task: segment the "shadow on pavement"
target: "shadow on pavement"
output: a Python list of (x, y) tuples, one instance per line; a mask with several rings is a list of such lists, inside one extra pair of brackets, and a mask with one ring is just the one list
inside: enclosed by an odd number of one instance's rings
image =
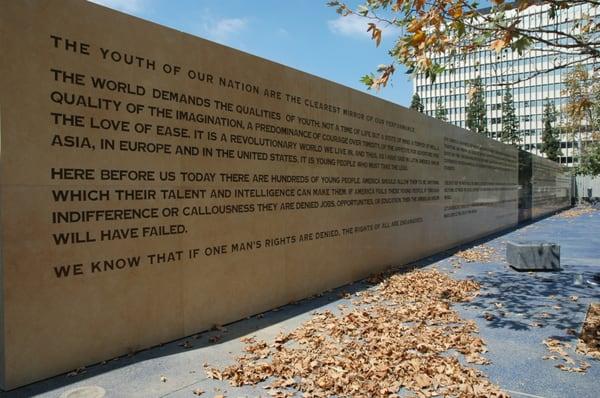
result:
[[(585, 285), (574, 286), (574, 273), (570, 272), (522, 273), (507, 270), (506, 272), (484, 275), (477, 278), (487, 290), (468, 306), (482, 311), (481, 317), (486, 319), (488, 328), (508, 328), (514, 330), (526, 330), (543, 327), (551, 323), (554, 327), (567, 332), (580, 327), (580, 322), (573, 314), (581, 314), (588, 306), (578, 298), (588, 293)], [(593, 272), (585, 272), (583, 276), (584, 280), (592, 277)]]

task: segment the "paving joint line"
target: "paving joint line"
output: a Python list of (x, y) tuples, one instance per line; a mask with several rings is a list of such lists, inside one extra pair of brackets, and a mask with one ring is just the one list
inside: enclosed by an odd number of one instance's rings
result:
[(210, 378), (206, 377), (202, 379), (181, 387), (177, 389), (170, 391), (165, 394), (159, 396), (159, 398), (162, 398), (167, 397), (177, 392), (182, 391), (182, 390), (190, 387), (196, 384), (198, 384), (209, 379)]
[(547, 398), (542, 396), (527, 393), (523, 392), (509, 390), (507, 389), (503, 389), (504, 391), (509, 393), (512, 394), (518, 394), (526, 397), (535, 398)]

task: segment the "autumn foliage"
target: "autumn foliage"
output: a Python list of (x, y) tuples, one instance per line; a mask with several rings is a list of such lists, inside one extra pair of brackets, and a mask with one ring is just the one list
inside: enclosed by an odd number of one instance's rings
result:
[[(508, 3), (503, 0), (492, 0), (490, 9), (482, 10), (479, 2), (463, 0), (369, 0), (355, 9), (338, 0), (328, 2), (341, 16), (355, 15), (365, 18), (365, 26), (377, 46), (382, 45), (383, 29), (394, 28), (400, 33), (389, 52), (394, 62), (378, 67), (377, 73), (364, 76), (362, 80), (368, 87), (377, 89), (386, 86), (395, 70), (396, 62), (405, 65), (409, 72), (422, 72), (433, 81), (443, 71), (452, 69), (455, 62), (459, 61), (471, 52), (486, 49), (498, 52), (509, 49), (520, 54), (537, 45), (543, 45), (546, 52), (556, 56), (557, 60), (551, 69), (567, 67), (573, 64), (573, 55), (578, 55), (577, 62), (596, 61), (600, 58), (600, 20), (584, 13), (572, 29), (557, 29), (551, 26), (522, 26), (523, 12), (535, 5), (543, 5), (550, 21), (555, 20), (558, 11), (583, 5), (595, 8), (600, 6), (599, 1), (561, 0), (540, 1), (524, 0)], [(443, 53), (447, 62), (438, 61)]]

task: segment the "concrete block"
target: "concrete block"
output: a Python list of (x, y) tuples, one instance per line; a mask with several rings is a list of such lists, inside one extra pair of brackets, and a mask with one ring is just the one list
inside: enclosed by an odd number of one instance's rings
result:
[(554, 243), (541, 241), (529, 241), (525, 242), (508, 242), (507, 245), (506, 257), (508, 262), (514, 269), (522, 271), (555, 271), (560, 270), (560, 245)]

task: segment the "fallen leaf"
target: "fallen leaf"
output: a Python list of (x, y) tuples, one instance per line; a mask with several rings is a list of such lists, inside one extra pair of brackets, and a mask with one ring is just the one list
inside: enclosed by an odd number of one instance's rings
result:
[(456, 252), (455, 256), (464, 260), (468, 262), (475, 262), (486, 263), (491, 262), (497, 259), (497, 254), (495, 249), (489, 246), (484, 245), (480, 245), (467, 250)]
[(589, 305), (585, 320), (583, 325), (577, 346), (577, 351), (583, 354), (591, 357), (600, 360), (600, 303), (593, 303)]
[(67, 374), (68, 377), (72, 377), (76, 376), (80, 374), (86, 373), (86, 369), (85, 367), (81, 367), (72, 371)]
[(594, 213), (598, 210), (590, 206), (580, 206), (575, 208), (565, 211), (562, 212), (557, 215), (558, 218), (575, 218), (579, 217), (583, 215), (586, 215)]
[[(478, 335), (476, 322), (462, 319), (452, 307), (452, 303), (467, 302), (477, 295), (480, 287), (476, 280), (456, 280), (437, 270), (397, 273), (384, 273), (368, 278), (373, 287), (356, 295), (355, 305), (336, 314), (329, 310), (313, 312), (308, 320), (290, 333), (281, 333), (271, 341), (258, 340), (254, 337), (243, 338), (244, 350), (233, 365), (220, 369), (204, 366), (209, 379), (228, 380), (232, 386), (254, 385), (268, 380), (267, 391), (270, 396), (286, 398), (294, 396), (294, 392), (313, 397), (343, 396), (396, 397), (401, 386), (419, 396), (471, 396), (464, 391), (472, 391), (476, 396), (495, 397), (508, 397), (497, 386), (493, 384), (478, 370), (466, 366), (463, 362), (486, 364), (490, 362), (483, 355), (487, 350), (484, 342)], [(457, 355), (465, 356), (462, 363)]]
[(185, 342), (178, 344), (178, 346), (188, 349), (193, 348), (193, 346), (190, 342), (186, 340)]

